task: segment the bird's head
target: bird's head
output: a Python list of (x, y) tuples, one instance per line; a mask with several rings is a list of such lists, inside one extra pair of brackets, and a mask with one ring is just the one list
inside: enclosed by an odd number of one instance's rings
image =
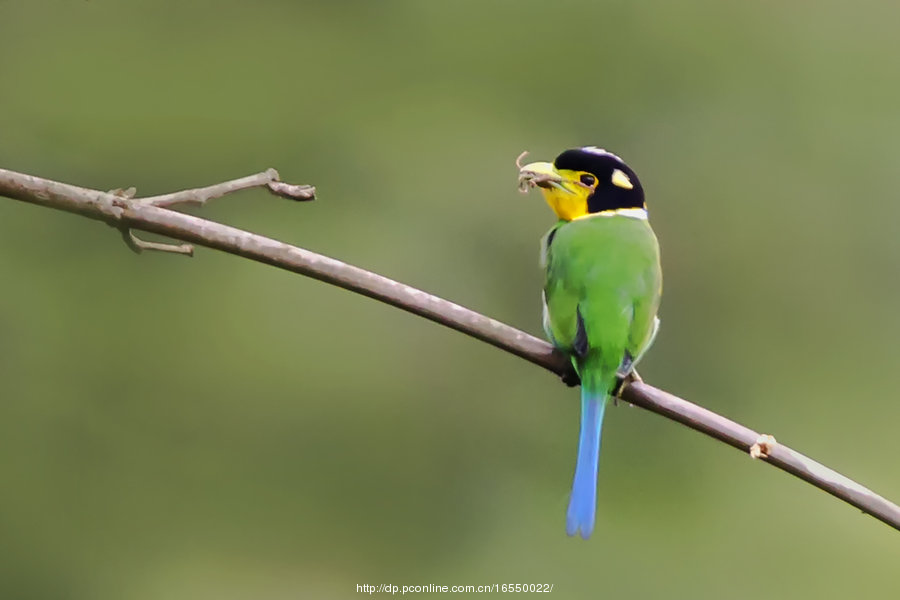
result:
[(520, 166), (519, 177), (519, 187), (523, 192), (532, 187), (540, 187), (547, 202), (561, 220), (569, 221), (594, 214), (628, 210), (637, 212), (645, 210), (643, 189), (637, 175), (616, 155), (596, 147), (590, 146), (563, 151), (553, 162), (536, 162)]

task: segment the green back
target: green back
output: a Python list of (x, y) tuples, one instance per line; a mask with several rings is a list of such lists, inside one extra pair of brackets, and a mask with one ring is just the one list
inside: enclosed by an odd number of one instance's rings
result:
[[(569, 222), (561, 221), (544, 237), (543, 261), (546, 270), (545, 287), (545, 330), (555, 345), (573, 355), (573, 361), (582, 378), (597, 379), (596, 384), (607, 385), (622, 362), (626, 351), (635, 358), (649, 341), (660, 298), (662, 280), (657, 241), (648, 221), (624, 216), (596, 216)], [(577, 332), (577, 311), (582, 315), (588, 350), (583, 356), (577, 356), (574, 348)]]

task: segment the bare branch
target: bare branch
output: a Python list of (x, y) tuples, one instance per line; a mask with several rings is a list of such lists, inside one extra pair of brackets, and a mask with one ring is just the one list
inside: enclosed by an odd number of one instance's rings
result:
[[(200, 203), (242, 189), (265, 186), (278, 195), (272, 184), (280, 183), (274, 170), (210, 187), (140, 200), (100, 191), (87, 189), (0, 169), (0, 195), (43, 206), (71, 212), (107, 223), (121, 230), (133, 228), (216, 249), (317, 279), (378, 300), (439, 323), (521, 357), (562, 377), (572, 377), (572, 368), (567, 359), (542, 340), (461, 306), (376, 274), (276, 240), (165, 208), (187, 202)], [(624, 400), (687, 426), (747, 453), (762, 439), (759, 433), (708, 410), (635, 379), (625, 382), (619, 396)], [(871, 515), (900, 531), (900, 507), (851, 480), (782, 444), (768, 444), (760, 459), (798, 477)], [(285, 185), (294, 199), (310, 199), (315, 194), (311, 187)]]
[(192, 256), (194, 250), (192, 244), (173, 244), (152, 242), (143, 240), (137, 237), (131, 228), (123, 228), (121, 231), (124, 242), (136, 253), (139, 254), (146, 250), (165, 252), (183, 255)]
[(298, 201), (307, 201), (314, 200), (316, 192), (315, 187), (308, 185), (296, 185), (278, 181), (272, 181), (267, 184), (268, 189), (274, 194), (281, 197)]
[(182, 204), (190, 204), (203, 205), (209, 200), (221, 197), (242, 190), (260, 187), (265, 187), (276, 195), (290, 199), (299, 200), (313, 200), (315, 196), (315, 188), (311, 186), (301, 186), (288, 184), (281, 182), (278, 172), (271, 168), (266, 171), (245, 177), (201, 188), (191, 189), (163, 195), (144, 198), (139, 201), (143, 204), (167, 208)]

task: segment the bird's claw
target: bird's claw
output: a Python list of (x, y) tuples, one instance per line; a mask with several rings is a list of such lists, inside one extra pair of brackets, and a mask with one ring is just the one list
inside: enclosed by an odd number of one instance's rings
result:
[(777, 444), (776, 440), (772, 435), (766, 434), (761, 434), (750, 448), (749, 452), (751, 459), (767, 458)]
[(639, 383), (643, 381), (636, 370), (632, 368), (631, 371), (624, 375), (617, 373), (618, 380), (616, 385), (613, 389), (611, 394), (616, 404), (626, 386), (637, 381)]

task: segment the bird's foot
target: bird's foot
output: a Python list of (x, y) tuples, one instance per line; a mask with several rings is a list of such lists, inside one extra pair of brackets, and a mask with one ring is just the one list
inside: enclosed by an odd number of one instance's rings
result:
[(616, 385), (613, 389), (611, 394), (615, 405), (617, 405), (622, 393), (627, 385), (636, 382), (642, 382), (642, 379), (636, 370), (632, 368), (627, 374), (617, 374), (618, 380)]
[(750, 448), (749, 452), (751, 459), (767, 458), (777, 444), (776, 438), (768, 434), (761, 434), (756, 441)]

